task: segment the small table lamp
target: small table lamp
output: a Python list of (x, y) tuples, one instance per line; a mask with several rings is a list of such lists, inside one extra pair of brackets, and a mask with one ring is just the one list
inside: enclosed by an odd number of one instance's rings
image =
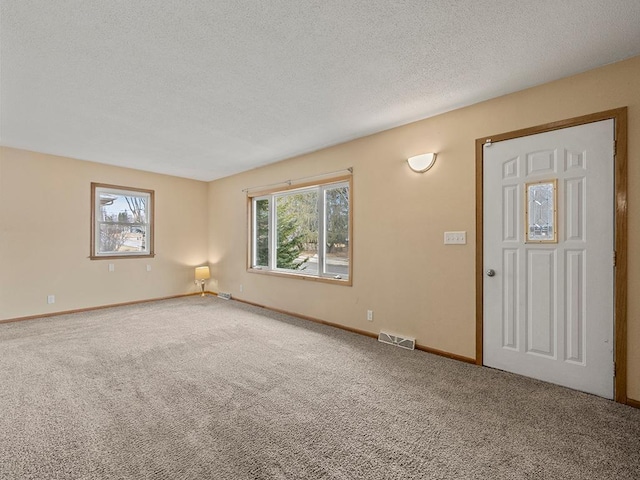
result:
[(205, 280), (210, 279), (210, 270), (208, 266), (195, 267), (195, 282), (196, 284), (200, 283), (202, 292), (200, 296), (205, 296)]

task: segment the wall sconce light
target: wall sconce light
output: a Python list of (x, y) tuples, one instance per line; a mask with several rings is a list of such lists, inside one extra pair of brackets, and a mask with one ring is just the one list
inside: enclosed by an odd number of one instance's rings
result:
[(422, 154), (408, 158), (407, 161), (411, 169), (416, 172), (421, 173), (425, 172), (431, 168), (435, 162), (437, 154), (435, 153), (426, 153)]
[(196, 284), (200, 283), (201, 287), (201, 296), (205, 296), (205, 280), (210, 279), (210, 270), (208, 266), (195, 267), (195, 282)]

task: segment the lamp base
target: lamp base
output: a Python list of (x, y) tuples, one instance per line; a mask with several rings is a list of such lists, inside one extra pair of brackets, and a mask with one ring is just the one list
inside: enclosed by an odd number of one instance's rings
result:
[(201, 296), (204, 297), (205, 295), (205, 284), (204, 280), (201, 280)]

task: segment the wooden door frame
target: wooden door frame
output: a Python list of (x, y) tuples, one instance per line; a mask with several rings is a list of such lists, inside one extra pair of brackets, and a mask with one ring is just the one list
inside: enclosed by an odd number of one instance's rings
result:
[(614, 359), (615, 370), (614, 389), (614, 401), (628, 404), (627, 391), (627, 125), (627, 107), (619, 108), (509, 132), (476, 139), (476, 306), (476, 364), (483, 365), (483, 305), (484, 301), (483, 282), (484, 278), (483, 251), (483, 180), (484, 144), (489, 140), (493, 143), (610, 119), (614, 119), (614, 172), (615, 184), (614, 188), (615, 204), (615, 250), (616, 260), (614, 276), (614, 336), (615, 340)]

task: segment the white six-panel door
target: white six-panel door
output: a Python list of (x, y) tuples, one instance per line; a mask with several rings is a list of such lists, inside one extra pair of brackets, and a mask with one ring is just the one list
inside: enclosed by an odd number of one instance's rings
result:
[[(579, 126), (494, 143), (484, 147), (483, 186), (484, 252), (483, 363), (488, 366), (524, 375), (613, 399), (614, 372), (613, 368), (614, 220), (614, 124), (612, 119)], [(525, 191), (527, 183), (557, 181), (555, 227), (558, 243), (527, 241), (527, 221)]]

